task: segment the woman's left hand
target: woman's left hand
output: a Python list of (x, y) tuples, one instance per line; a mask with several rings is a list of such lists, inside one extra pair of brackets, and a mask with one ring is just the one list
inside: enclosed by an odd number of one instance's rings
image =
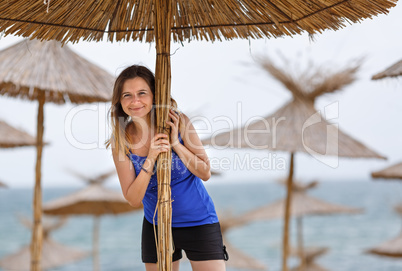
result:
[(180, 117), (178, 113), (177, 113), (172, 109), (170, 109), (169, 116), (171, 119), (171, 121), (167, 121), (167, 124), (170, 125), (171, 129), (171, 136), (170, 134), (171, 140), (171, 146), (174, 147), (178, 144), (180, 143), (178, 138), (179, 128)]

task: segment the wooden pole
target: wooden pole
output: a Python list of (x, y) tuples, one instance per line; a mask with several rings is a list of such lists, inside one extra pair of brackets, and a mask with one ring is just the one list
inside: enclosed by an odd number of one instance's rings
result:
[(305, 270), (305, 265), (306, 259), (304, 251), (303, 232), (303, 224), (302, 217), (300, 216), (298, 217), (297, 218), (297, 231), (298, 249), (298, 253), (300, 256), (300, 270), (303, 271)]
[(41, 221), (42, 217), (42, 202), (41, 179), (41, 164), (43, 144), (44, 122), (44, 113), (45, 93), (42, 91), (38, 91), (38, 104), (37, 127), (37, 139), (36, 143), (37, 155), (35, 173), (35, 182), (33, 202), (33, 224), (31, 244), (31, 271), (41, 271), (41, 256), (42, 252), (43, 232)]
[(292, 151), (290, 158), (290, 162), (289, 173), (287, 181), (287, 191), (285, 207), (285, 211), (283, 235), (283, 249), (282, 254), (283, 252), (282, 263), (282, 270), (284, 271), (288, 271), (287, 262), (288, 255), (289, 251), (289, 226), (290, 214), (291, 202), (292, 194), (294, 165), (294, 154)]
[[(155, 0), (155, 39), (157, 56), (156, 57), (156, 66), (155, 70), (156, 86), (155, 100), (156, 106), (157, 132), (167, 134), (170, 138), (170, 130), (165, 122), (169, 119), (171, 80), (170, 49), (171, 33), (172, 5), (170, 0)], [(157, 248), (158, 262), (158, 271), (172, 271), (172, 260), (173, 246), (171, 228), (172, 213), (171, 200), (171, 189), (170, 185), (171, 177), (171, 150), (167, 153), (163, 153), (159, 155), (157, 165), (158, 193), (158, 205), (157, 203), (158, 213), (157, 217), (158, 223), (158, 244)]]
[(94, 219), (93, 230), (93, 269), (94, 271), (98, 271), (100, 270), (99, 255), (99, 230), (100, 218), (97, 214)]

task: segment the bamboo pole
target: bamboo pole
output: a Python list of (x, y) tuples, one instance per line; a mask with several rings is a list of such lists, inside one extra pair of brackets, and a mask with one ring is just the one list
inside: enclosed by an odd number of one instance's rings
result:
[(283, 252), (282, 261), (282, 270), (284, 271), (288, 271), (287, 262), (288, 255), (289, 251), (289, 225), (290, 215), (291, 201), (293, 189), (292, 190), (293, 184), (294, 162), (294, 154), (292, 151), (290, 158), (290, 162), (289, 173), (287, 183), (287, 193), (286, 198), (284, 223), (283, 236), (283, 249), (282, 254)]
[[(170, 133), (166, 123), (170, 107), (171, 72), (170, 59), (170, 46), (171, 32), (172, 8), (170, 0), (157, 0), (155, 3), (155, 31), (156, 53), (157, 51), (155, 72), (156, 86), (155, 100), (156, 104), (157, 130), (158, 133), (166, 133), (170, 138)], [(172, 213), (171, 200), (171, 189), (170, 185), (171, 177), (171, 149), (169, 152), (160, 154), (158, 158), (157, 168), (158, 190), (158, 202), (157, 206), (158, 210), (158, 244), (157, 248), (158, 262), (158, 271), (172, 271), (172, 255), (173, 251), (171, 227), (171, 217)]]
[(44, 122), (44, 113), (45, 93), (42, 91), (38, 91), (38, 104), (37, 127), (37, 137), (36, 146), (37, 152), (35, 182), (33, 202), (33, 224), (31, 244), (31, 271), (41, 271), (41, 263), (43, 235), (43, 231), (41, 222), (42, 212), (42, 202), (41, 179), (41, 164), (43, 144)]

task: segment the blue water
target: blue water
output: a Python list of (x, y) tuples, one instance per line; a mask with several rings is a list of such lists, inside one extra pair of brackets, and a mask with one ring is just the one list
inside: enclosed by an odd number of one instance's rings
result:
[[(393, 206), (402, 201), (402, 183), (390, 181), (371, 181), (333, 182), (323, 182), (308, 194), (335, 203), (364, 208), (364, 213), (353, 215), (333, 215), (304, 217), (303, 222), (304, 245), (329, 247), (329, 251), (317, 259), (318, 264), (332, 271), (402, 271), (402, 259), (385, 258), (364, 253), (364, 250), (397, 236), (402, 227), (402, 218), (393, 211)], [(142, 211), (133, 214), (116, 216), (105, 216), (101, 218), (100, 237), (100, 252), (101, 270), (112, 271), (145, 270), (140, 258), (140, 246), (141, 224), (143, 215)], [(281, 254), (282, 220), (272, 220), (270, 221), (252, 222), (245, 226), (233, 229), (227, 232), (227, 238), (232, 244), (245, 253), (256, 258), (267, 266), (268, 270), (281, 270)], [(0, 258), (12, 253), (30, 242), (31, 234), (19, 221), (17, 215), (31, 217), (32, 190), (28, 189), (0, 189)], [(236, 215), (280, 198), (284, 197), (284, 188), (274, 183), (245, 182), (240, 184), (222, 184), (207, 185), (207, 189), (213, 198), (219, 213), (230, 212)], [(52, 233), (52, 239), (62, 244), (89, 251), (92, 246), (92, 217), (71, 217), (65, 226)], [(89, 258), (51, 270), (63, 271), (72, 270), (86, 271), (92, 270), (92, 260)], [(76, 190), (71, 188), (61, 189), (52, 188), (43, 190), (44, 202), (72, 192)], [(294, 245), (296, 240), (296, 230), (294, 221), (292, 221), (292, 240)], [(181, 271), (191, 270), (189, 262), (182, 262)], [(296, 259), (290, 258), (289, 265), (294, 267), (298, 263)], [(239, 270), (227, 266), (228, 271)]]

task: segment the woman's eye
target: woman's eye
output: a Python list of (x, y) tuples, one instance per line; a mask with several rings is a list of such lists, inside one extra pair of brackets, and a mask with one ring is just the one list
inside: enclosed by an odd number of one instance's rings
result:
[(131, 95), (129, 94), (123, 94), (123, 98), (129, 97)]
[(147, 94), (145, 93), (147, 92), (141, 92), (138, 94), (143, 95)]

